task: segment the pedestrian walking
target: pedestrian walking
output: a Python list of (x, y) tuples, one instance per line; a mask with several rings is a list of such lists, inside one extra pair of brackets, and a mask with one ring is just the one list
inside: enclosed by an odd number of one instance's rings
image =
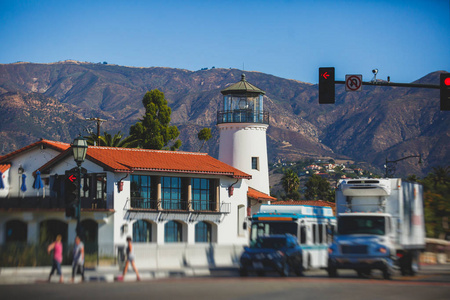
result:
[(131, 240), (131, 237), (127, 237), (127, 244), (126, 253), (127, 257), (125, 265), (123, 272), (122, 280), (123, 280), (128, 270), (129, 263), (131, 263), (131, 265), (133, 269), (136, 274), (138, 282), (140, 279), (139, 273), (135, 265), (135, 259), (133, 247)]
[(73, 252), (72, 273), (72, 278), (71, 280), (73, 284), (76, 273), (77, 274), (81, 274), (82, 278), (82, 282), (83, 281), (85, 280), (84, 273), (84, 260), (85, 256), (84, 245), (79, 236), (76, 236), (75, 241)]
[(63, 284), (63, 276), (61, 270), (62, 257), (63, 247), (61, 240), (62, 239), (61, 235), (57, 235), (57, 236), (54, 242), (49, 245), (47, 249), (49, 255), (53, 249), (53, 260), (51, 272), (50, 272), (48, 280), (50, 282), (51, 277), (56, 269), (57, 273), (60, 277), (59, 282)]

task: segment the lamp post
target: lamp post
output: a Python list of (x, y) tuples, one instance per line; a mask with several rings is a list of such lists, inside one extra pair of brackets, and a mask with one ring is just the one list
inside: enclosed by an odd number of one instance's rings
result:
[[(406, 159), (413, 158), (419, 158), (419, 159), (418, 163), (421, 164), (422, 163), (422, 159), (421, 154), (417, 155), (413, 155), (401, 158), (401, 159), (390, 161), (386, 160), (388, 159), (386, 157), (385, 166), (385, 177), (389, 179), (389, 175), (393, 175), (395, 172), (395, 167), (398, 162)], [(388, 164), (392, 164), (392, 166), (390, 168)]]
[(80, 221), (81, 213), (81, 166), (85, 159), (88, 147), (87, 142), (83, 137), (79, 136), (80, 137), (75, 138), (72, 144), (72, 147), (74, 159), (78, 167), (78, 198), (77, 223), (76, 232), (80, 237), (81, 233)]

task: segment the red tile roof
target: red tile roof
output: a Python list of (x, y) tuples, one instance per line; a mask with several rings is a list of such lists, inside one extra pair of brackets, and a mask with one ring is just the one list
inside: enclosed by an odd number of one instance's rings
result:
[(5, 172), (10, 168), (11, 164), (0, 164), (0, 172), (3, 173)]
[(59, 142), (42, 139), (38, 141), (27, 146), (0, 157), (0, 162), (2, 162), (6, 161), (12, 157), (23, 152), (27, 151), (39, 146), (47, 147), (62, 152), (69, 148), (71, 144)]
[[(89, 146), (87, 152), (86, 159), (95, 163), (112, 172), (124, 172), (143, 171), (184, 173), (207, 174), (221, 175), (230, 176), (234, 178), (241, 178), (250, 179), (251, 175), (245, 173), (218, 160), (204, 153), (197, 153), (177, 151), (169, 151), (107, 147)], [(71, 154), (69, 149), (39, 169), (43, 172), (52, 165), (61, 159)]]
[(250, 187), (249, 186), (247, 195), (250, 199), (251, 198), (259, 200), (259, 199), (264, 200), (275, 201), (278, 199), (271, 196), (257, 190)]

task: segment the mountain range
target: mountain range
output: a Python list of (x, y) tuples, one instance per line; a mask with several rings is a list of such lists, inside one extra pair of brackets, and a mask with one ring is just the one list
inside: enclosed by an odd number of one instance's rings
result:
[[(212, 129), (213, 137), (201, 150), (214, 157), (218, 157), (218, 132), (216, 128), (216, 115), (222, 100), (221, 90), (240, 80), (243, 70), (215, 68), (196, 71), (161, 67), (141, 68), (121, 66), (102, 63), (89, 63), (69, 60), (50, 64), (24, 63), (0, 64), (0, 156), (43, 138), (65, 142), (70, 142), (79, 134), (87, 135), (87, 131), (97, 128), (94, 123), (85, 119), (94, 117), (108, 120), (101, 125), (101, 129), (113, 134), (119, 131), (128, 136), (129, 127), (137, 122), (145, 112), (141, 100), (147, 90), (158, 89), (163, 92), (172, 110), (171, 123), (179, 128), (183, 151), (198, 151), (202, 143), (197, 138), (198, 131), (206, 126)], [(450, 165), (450, 112), (439, 111), (439, 90), (435, 89), (376, 86), (363, 86), (363, 92), (346, 92), (343, 85), (336, 84), (336, 104), (318, 105), (318, 85), (252, 71), (245, 71), (247, 81), (265, 91), (264, 104), (270, 115), (270, 125), (267, 135), (269, 162), (294, 161), (306, 158), (354, 161), (367, 164), (368, 168), (381, 173), (386, 160), (397, 160), (407, 156), (422, 155), (423, 163), (419, 165), (416, 159), (405, 159), (397, 164), (396, 175), (426, 175), (433, 167)], [(444, 71), (436, 71), (418, 79), (415, 83), (439, 84), (439, 74)]]

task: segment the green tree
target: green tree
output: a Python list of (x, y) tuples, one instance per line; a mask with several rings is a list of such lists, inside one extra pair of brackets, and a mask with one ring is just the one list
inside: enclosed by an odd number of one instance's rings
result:
[(206, 142), (212, 137), (211, 130), (210, 128), (204, 128), (200, 130), (198, 134), (198, 139), (203, 142), (201, 146), (198, 151), (200, 152)]
[(334, 202), (334, 190), (330, 188), (330, 184), (327, 180), (316, 174), (313, 174), (308, 180), (305, 184), (306, 189), (305, 192), (305, 198), (308, 200), (322, 200)]
[(298, 175), (291, 169), (287, 169), (284, 173), (284, 175), (281, 180), (282, 182), (283, 189), (285, 190), (287, 196), (295, 200), (297, 200), (300, 198), (300, 194), (298, 193), (298, 189), (300, 185), (300, 181)]
[(170, 127), (171, 114), (171, 110), (163, 93), (156, 89), (145, 94), (142, 101), (145, 111), (143, 118), (130, 128), (130, 135), (133, 142), (138, 148), (153, 149), (159, 150), (166, 149), (177, 150), (181, 145), (181, 141), (177, 139), (180, 133), (177, 127), (173, 125)]
[(450, 187), (449, 166), (445, 167), (434, 167), (431, 172), (422, 180), (420, 182), (424, 187), (425, 222), (427, 235), (428, 237), (445, 238), (445, 236), (450, 234), (449, 224), (450, 208)]

